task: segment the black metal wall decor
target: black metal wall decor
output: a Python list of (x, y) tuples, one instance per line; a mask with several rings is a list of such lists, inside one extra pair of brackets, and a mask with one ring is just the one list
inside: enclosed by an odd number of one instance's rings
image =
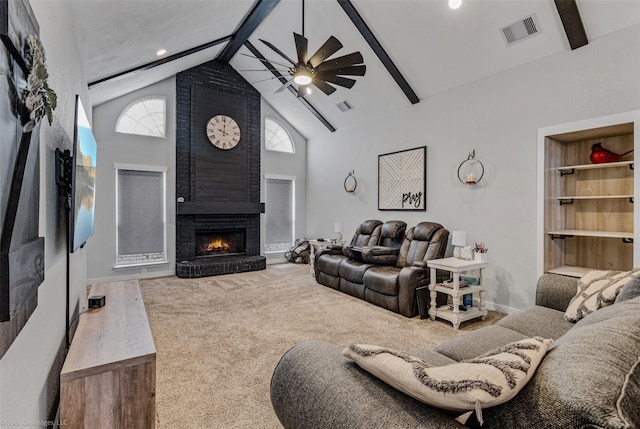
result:
[(39, 208), (39, 126), (23, 133), (22, 127), (29, 119), (20, 114), (19, 92), (26, 87), (27, 67), (21, 53), (27, 36), (31, 34), (37, 35), (39, 31), (37, 23), (28, 2), (24, 0), (0, 0), (0, 93), (0, 306), (0, 358), (4, 355), (34, 310), (37, 303), (37, 289), (44, 279), (44, 238), (38, 236)]
[(477, 185), (481, 181), (484, 176), (485, 172), (484, 166), (481, 161), (475, 158), (475, 150), (474, 150), (468, 154), (468, 158), (459, 165), (457, 172), (457, 176), (460, 182), (469, 186)]
[(344, 181), (344, 188), (346, 192), (351, 193), (355, 192), (357, 188), (357, 181), (354, 175), (354, 170), (353, 170), (348, 173), (348, 175)]

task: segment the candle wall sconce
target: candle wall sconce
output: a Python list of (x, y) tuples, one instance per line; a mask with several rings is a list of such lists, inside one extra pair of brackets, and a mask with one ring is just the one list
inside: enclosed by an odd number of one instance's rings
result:
[(352, 170), (345, 179), (344, 184), (344, 188), (346, 192), (351, 193), (355, 191), (357, 187), (357, 181), (354, 175), (354, 170)]
[(482, 179), (485, 172), (484, 167), (481, 161), (475, 158), (475, 150), (474, 150), (468, 154), (468, 158), (461, 163), (458, 168), (457, 175), (460, 182), (466, 185), (470, 186), (478, 184)]

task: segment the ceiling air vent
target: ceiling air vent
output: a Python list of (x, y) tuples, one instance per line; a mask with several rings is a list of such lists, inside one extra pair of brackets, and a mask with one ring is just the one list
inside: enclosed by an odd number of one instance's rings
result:
[(355, 108), (346, 100), (343, 101), (337, 104), (338, 109), (342, 112), (346, 112)]
[(536, 35), (540, 32), (535, 15), (531, 15), (507, 26), (500, 29), (502, 35), (503, 35), (506, 45), (510, 46), (516, 43)]

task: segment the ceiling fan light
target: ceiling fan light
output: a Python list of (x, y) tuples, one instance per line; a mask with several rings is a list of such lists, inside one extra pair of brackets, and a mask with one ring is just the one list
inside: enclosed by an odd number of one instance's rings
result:
[(293, 78), (295, 83), (299, 84), (300, 85), (308, 85), (312, 80), (312, 76), (308, 72), (302, 71), (300, 71), (295, 73)]

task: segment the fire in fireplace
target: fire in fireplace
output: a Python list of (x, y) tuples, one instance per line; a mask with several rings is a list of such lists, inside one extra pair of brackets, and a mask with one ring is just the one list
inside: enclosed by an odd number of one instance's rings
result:
[(235, 230), (205, 231), (201, 232), (196, 232), (196, 257), (221, 256), (241, 255), (245, 254), (245, 229), (237, 229)]

